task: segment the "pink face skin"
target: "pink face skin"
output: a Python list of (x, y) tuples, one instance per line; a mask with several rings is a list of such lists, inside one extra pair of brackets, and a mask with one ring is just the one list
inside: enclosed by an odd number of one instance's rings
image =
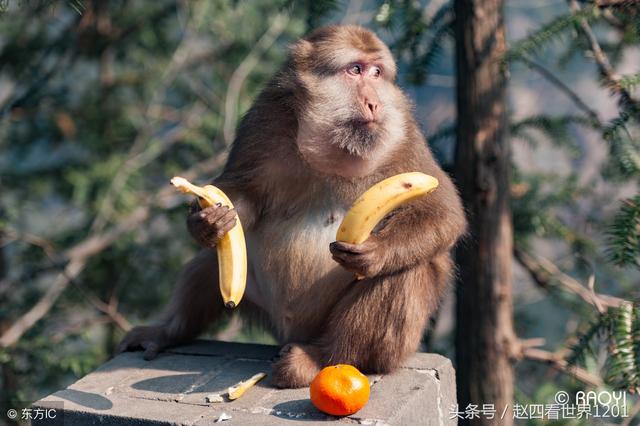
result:
[(402, 108), (406, 103), (402, 94), (395, 84), (392, 71), (386, 72), (383, 57), (376, 53), (372, 54), (349, 48), (341, 52), (334, 52), (336, 61), (347, 59), (341, 64), (337, 65), (333, 73), (327, 74), (305, 73), (301, 74), (302, 79), (311, 92), (311, 100), (300, 116), (297, 140), (298, 149), (308, 164), (313, 168), (323, 173), (348, 177), (357, 177), (369, 175), (386, 160), (402, 138), (404, 132)]
[(371, 128), (375, 127), (380, 121), (381, 105), (380, 100), (377, 94), (376, 87), (379, 83), (382, 75), (383, 69), (380, 64), (363, 61), (359, 61), (351, 64), (345, 69), (345, 74), (347, 79), (355, 88), (359, 108), (362, 115), (362, 123)]

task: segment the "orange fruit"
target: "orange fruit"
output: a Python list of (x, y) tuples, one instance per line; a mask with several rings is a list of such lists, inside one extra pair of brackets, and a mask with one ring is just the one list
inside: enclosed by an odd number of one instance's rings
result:
[(319, 372), (310, 384), (310, 398), (315, 407), (328, 414), (338, 416), (344, 416), (352, 414), (358, 411), (367, 403), (370, 393), (370, 386), (367, 377), (361, 373), (358, 369), (351, 365), (339, 364), (340, 365), (330, 366), (323, 369)]

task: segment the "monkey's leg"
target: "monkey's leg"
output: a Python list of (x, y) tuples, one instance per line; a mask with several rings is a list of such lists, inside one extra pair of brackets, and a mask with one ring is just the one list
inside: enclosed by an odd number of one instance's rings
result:
[(433, 261), (395, 274), (354, 281), (341, 300), (333, 309), (323, 334), (310, 345), (289, 345), (290, 349), (273, 367), (272, 384), (281, 387), (306, 387), (321, 367), (342, 363), (353, 365), (367, 373), (385, 373), (397, 368), (403, 360), (418, 348), (427, 319), (436, 308), (449, 278), (450, 261), (447, 254)]
[(159, 351), (165, 348), (189, 341), (197, 337), (211, 322), (222, 314), (224, 306), (218, 287), (218, 274), (217, 255), (215, 250), (204, 249), (192, 260), (185, 266), (180, 275), (170, 303), (166, 309), (161, 321), (155, 325), (136, 327), (129, 332), (118, 346), (116, 352), (120, 352), (142, 348), (144, 352), (144, 358), (148, 360), (155, 358)]
[(349, 293), (334, 310), (330, 319), (327, 331), (320, 340), (324, 355), (323, 364), (350, 363), (367, 373), (385, 373), (397, 368), (404, 359), (417, 350), (428, 318), (436, 310), (450, 276), (451, 262), (449, 255), (445, 254), (399, 273), (354, 283)]
[(321, 363), (322, 355), (321, 348), (316, 345), (310, 344), (306, 345), (300, 344), (287, 344), (282, 349), (280, 353), (281, 359), (272, 365), (272, 371), (271, 384), (277, 387), (284, 388), (296, 388), (310, 385), (309, 384), (322, 367)]

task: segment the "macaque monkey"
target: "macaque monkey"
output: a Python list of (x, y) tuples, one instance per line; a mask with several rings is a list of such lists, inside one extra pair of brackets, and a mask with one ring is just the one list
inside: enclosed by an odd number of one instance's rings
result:
[[(341, 363), (352, 364), (366, 373), (386, 373), (397, 367), (403, 359), (417, 350), (429, 316), (434, 312), (453, 273), (450, 251), (467, 226), (462, 205), (452, 181), (436, 163), (412, 115), (412, 106), (395, 82), (396, 65), (387, 46), (373, 33), (358, 26), (327, 26), (292, 45), (287, 61), (262, 91), (240, 123), (226, 166), (213, 184), (224, 190), (236, 207), (211, 207), (191, 212), (186, 222), (191, 235), (204, 248), (184, 269), (163, 319), (155, 325), (134, 328), (120, 343), (118, 351), (142, 348), (146, 359), (153, 359), (161, 349), (194, 339), (224, 311), (217, 283), (216, 242), (240, 219), (246, 233), (249, 264), (246, 294), (238, 309), (256, 318), (263, 318), (283, 347), (279, 359), (273, 364), (272, 383), (279, 387), (306, 387), (323, 366)], [(441, 185), (433, 192), (390, 213), (364, 243), (357, 245), (334, 241), (337, 228), (353, 201), (375, 183), (393, 175), (417, 170), (437, 177)], [(354, 272), (366, 278), (356, 281)]]

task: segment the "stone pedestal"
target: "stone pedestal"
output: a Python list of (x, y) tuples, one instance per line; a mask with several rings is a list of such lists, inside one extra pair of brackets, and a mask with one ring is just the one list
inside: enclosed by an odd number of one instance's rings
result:
[[(61, 425), (209, 425), (225, 417), (231, 418), (220, 423), (228, 425), (289, 425), (296, 422), (307, 425), (332, 422), (351, 424), (387, 425), (447, 425), (457, 423), (449, 417), (450, 407), (456, 403), (455, 373), (449, 360), (440, 355), (421, 353), (415, 355), (393, 374), (370, 376), (371, 394), (368, 404), (356, 414), (341, 418), (328, 416), (318, 411), (310, 402), (308, 388), (289, 390), (276, 389), (270, 386), (268, 377), (234, 401), (207, 404), (206, 396), (215, 393), (223, 393), (230, 386), (259, 372), (270, 373), (270, 360), (277, 354), (278, 348), (273, 346), (206, 341), (197, 341), (192, 344), (181, 346), (162, 353), (153, 361), (144, 361), (141, 352), (124, 353), (114, 358), (95, 371), (70, 386), (34, 403), (34, 408), (52, 406), (58, 408), (56, 418)], [(44, 421), (34, 420), (33, 425), (52, 424), (51, 420)]]

